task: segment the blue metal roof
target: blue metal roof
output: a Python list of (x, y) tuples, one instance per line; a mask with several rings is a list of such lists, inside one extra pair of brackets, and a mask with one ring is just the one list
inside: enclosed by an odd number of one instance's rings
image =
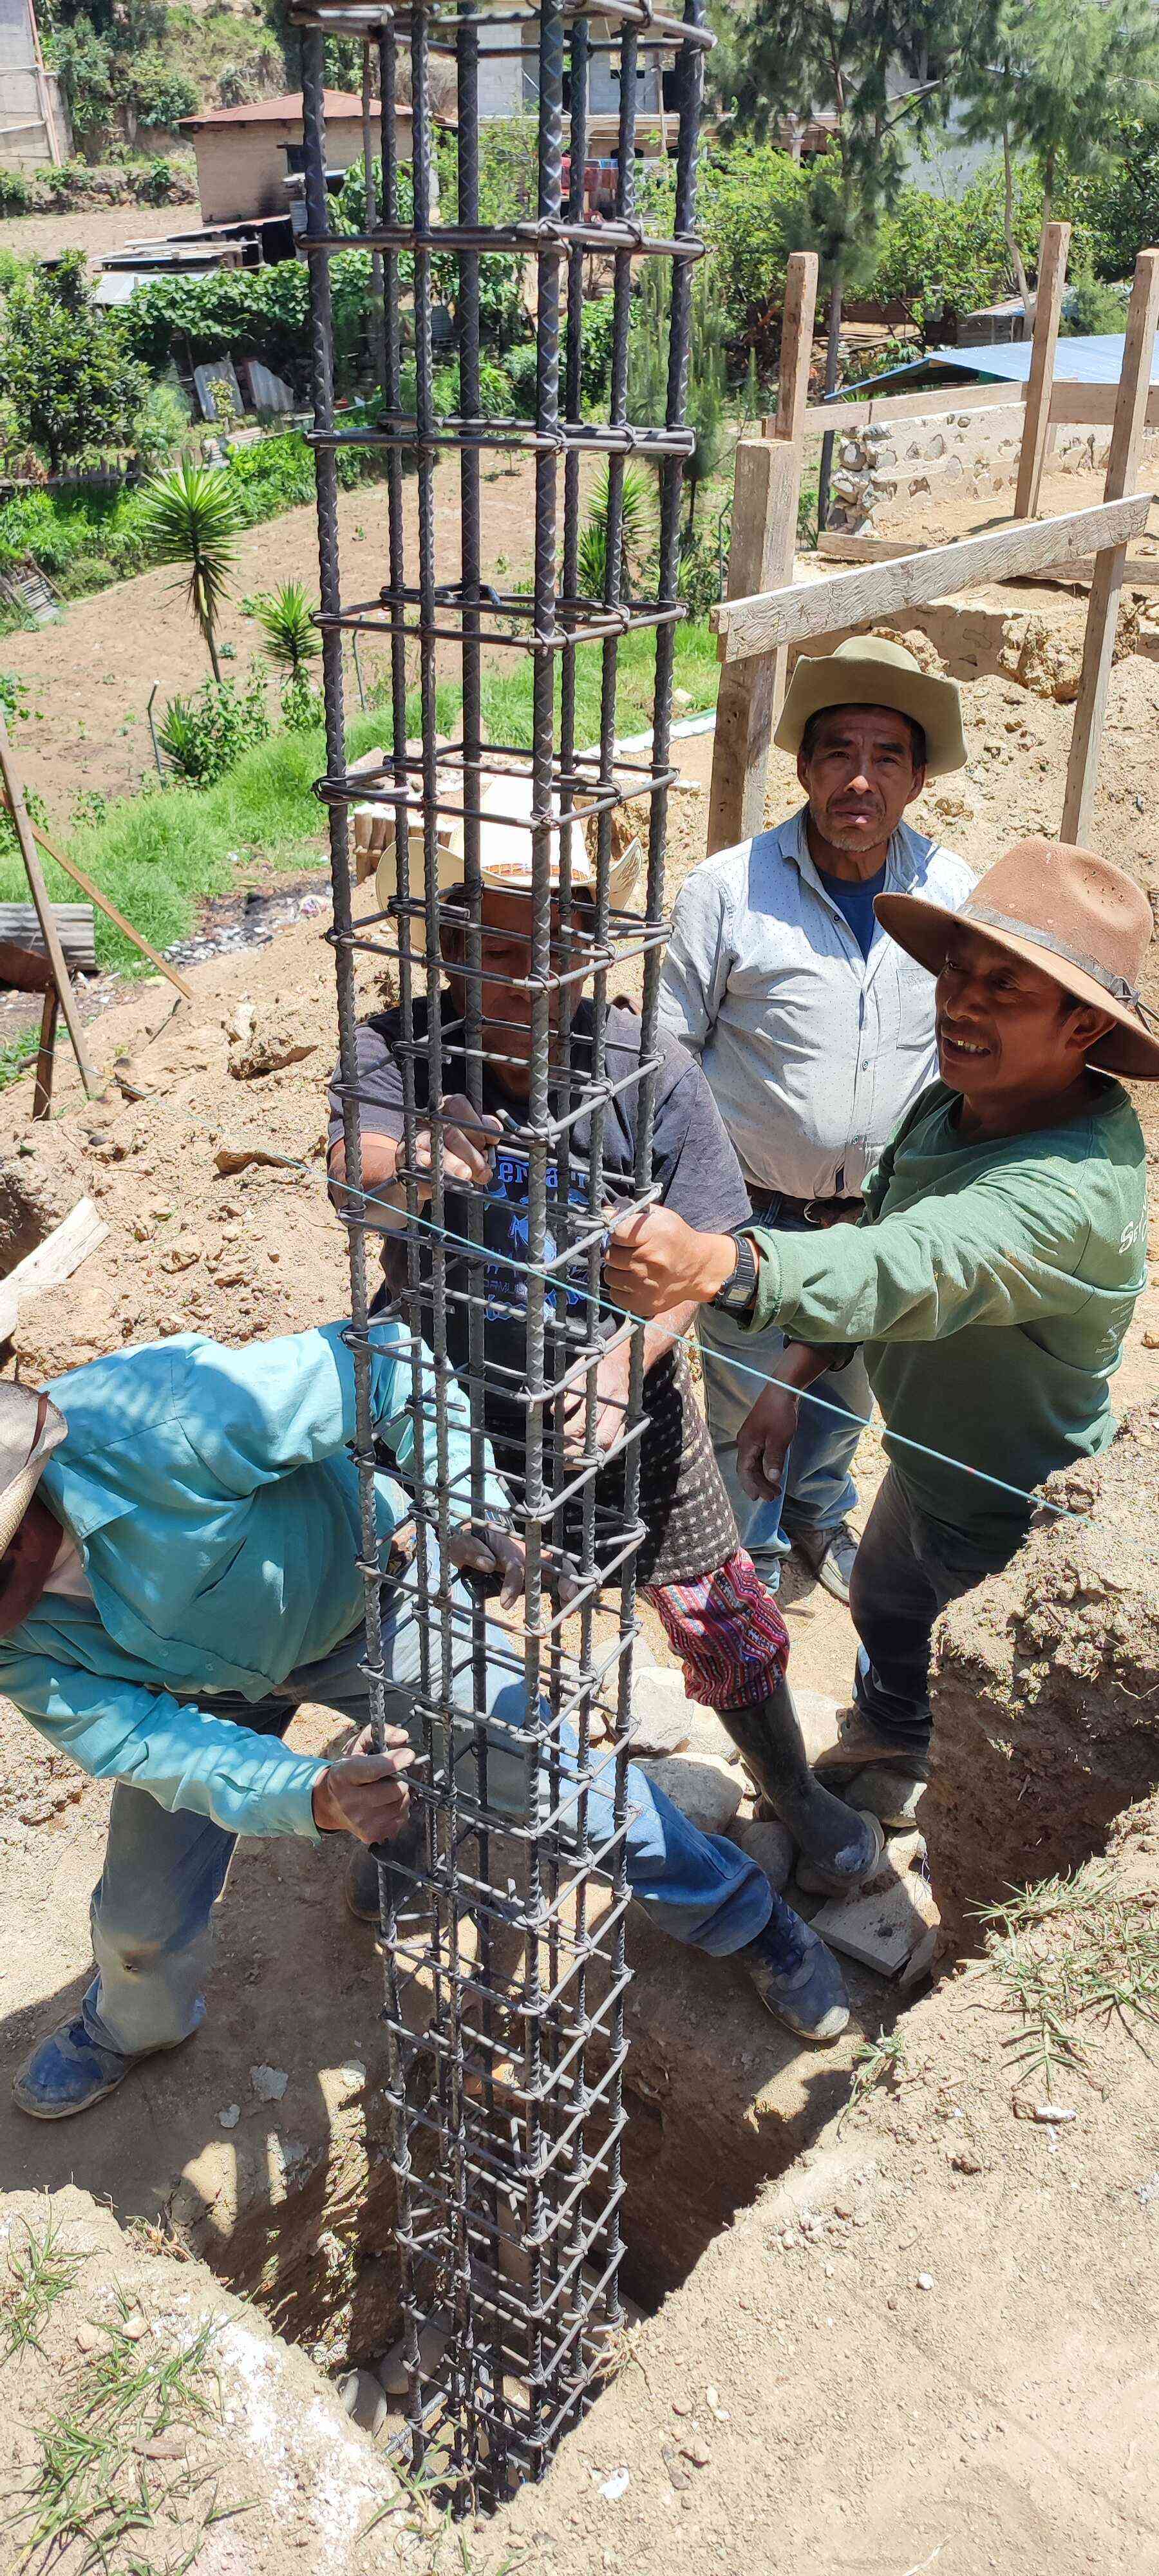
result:
[[(1125, 334), (1060, 337), (1057, 343), (1054, 368), (1054, 381), (1117, 384), (1123, 368)], [(1031, 340), (1012, 343), (960, 349), (939, 349), (928, 352), (928, 359), (971, 373), (1017, 382), (1028, 381), (1032, 352)], [(1159, 345), (1153, 356), (1151, 383), (1159, 386)]]
[[(1033, 344), (1028, 340), (1022, 342), (929, 350), (924, 357), (871, 378), (847, 385), (834, 399), (847, 400), (862, 392), (869, 394), (935, 368), (966, 376), (979, 376), (1016, 383), (1028, 382)], [(1054, 368), (1054, 382), (1118, 384), (1123, 365), (1125, 334), (1059, 337)], [(1159, 342), (1152, 360), (1151, 384), (1159, 387)]]

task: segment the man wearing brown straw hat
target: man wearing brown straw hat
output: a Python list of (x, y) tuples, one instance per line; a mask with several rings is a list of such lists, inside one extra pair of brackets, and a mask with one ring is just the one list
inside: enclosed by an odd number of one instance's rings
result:
[[(958, 689), (950, 680), (924, 672), (905, 646), (871, 634), (797, 661), (774, 740), (794, 756), (806, 803), (783, 823), (709, 859), (692, 873), (678, 896), (662, 985), (661, 1023), (698, 1056), (742, 1164), (755, 1213), (778, 1228), (814, 1230), (858, 1218), (864, 1177), (935, 1068), (932, 997), (927, 981), (877, 926), (872, 905), (878, 891), (911, 893), (957, 908), (974, 880), (964, 862), (905, 819), (926, 781), (960, 768), (965, 758)], [(846, 1601), (855, 1548), (853, 1460), (872, 1399), (859, 1356), (818, 1390), (826, 1401), (800, 1422), (779, 1494), (755, 1504), (737, 1474), (737, 1437), (751, 1404), (752, 1382), (738, 1362), (776, 1367), (783, 1341), (773, 1326), (749, 1349), (728, 1312), (710, 1311), (701, 1318), (706, 1410), (717, 1457), (744, 1539), (765, 1580), (777, 1587), (782, 1559), (793, 1546), (827, 1590)]]
[[(1034, 1491), (1051, 1472), (1105, 1447), (1115, 1430), (1108, 1389), (1143, 1282), (1147, 1224), (1145, 1147), (1136, 1114), (1114, 1074), (1159, 1080), (1159, 1039), (1138, 995), (1153, 925), (1148, 900), (1130, 878), (1089, 851), (1034, 839), (1016, 845), (982, 879), (960, 912), (897, 892), (876, 899), (881, 926), (935, 980), (939, 1079), (912, 1105), (867, 1183), (861, 1223), (810, 1236), (753, 1226), (706, 1236), (657, 1207), (629, 1216), (612, 1237), (606, 1269), (612, 1296), (645, 1315), (682, 1297), (708, 1303), (723, 1293), (752, 1333), (776, 1321), (787, 1337), (781, 1374), (803, 1393), (851, 1346), (862, 1345), (870, 1383), (885, 1418), (891, 1462), (858, 1551), (849, 1603), (860, 1640), (853, 1713), (819, 1771), (887, 1822), (913, 1809), (929, 1743), (928, 1661), (931, 1630), (942, 1607), (1008, 1560), (1028, 1528)], [(754, 1495), (776, 1491), (800, 1398), (770, 1387), (757, 1398), (738, 1442), (741, 1471)]]

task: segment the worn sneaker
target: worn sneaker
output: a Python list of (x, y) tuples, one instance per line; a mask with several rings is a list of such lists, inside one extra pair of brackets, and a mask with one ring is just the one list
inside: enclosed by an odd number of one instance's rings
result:
[(850, 2018), (847, 1994), (838, 1964), (817, 1933), (778, 1899), (764, 1929), (742, 1954), (758, 1993), (766, 2008), (798, 2037), (819, 2045), (833, 2043), (845, 2029)]
[(823, 1587), (834, 1597), (847, 1604), (849, 1600), (851, 1576), (859, 1542), (858, 1535), (844, 1520), (831, 1531), (809, 1530), (793, 1533), (793, 1545), (808, 1564)]
[(31, 2117), (47, 2120), (67, 2118), (87, 2109), (117, 2088), (131, 2070), (149, 2057), (162, 2052), (153, 2049), (124, 2055), (94, 2043), (80, 2018), (64, 2023), (37, 2043), (15, 2077), (12, 2090), (17, 2107)]

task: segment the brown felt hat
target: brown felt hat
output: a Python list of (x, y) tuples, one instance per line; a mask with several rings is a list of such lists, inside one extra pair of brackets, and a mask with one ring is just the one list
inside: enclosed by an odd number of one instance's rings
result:
[(1100, 1068), (1140, 1079), (1159, 1079), (1159, 1033), (1153, 1033), (1138, 990), (1152, 934), (1151, 904), (1132, 878), (1087, 849), (1033, 837), (1015, 845), (978, 881), (960, 912), (905, 893), (877, 896), (874, 911), (883, 928), (930, 973), (937, 975), (944, 964), (947, 931), (963, 922), (993, 945), (1033, 964), (1077, 999), (1111, 1015), (1118, 1025), (1091, 1049), (1089, 1060)]
[(926, 776), (943, 776), (963, 766), (966, 759), (959, 688), (953, 681), (926, 673), (906, 647), (888, 638), (872, 635), (847, 639), (831, 653), (798, 657), (773, 740), (780, 749), (797, 754), (810, 716), (845, 705), (885, 706), (921, 724), (927, 741)]

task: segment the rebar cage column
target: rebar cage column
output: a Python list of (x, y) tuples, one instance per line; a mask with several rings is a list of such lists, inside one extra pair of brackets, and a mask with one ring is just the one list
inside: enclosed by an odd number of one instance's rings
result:
[[(632, 1106), (637, 1148), (629, 1198), (650, 1195), (669, 749), (681, 478), (693, 442), (684, 424), (697, 139), (706, 33), (701, 0), (668, 17), (644, 0), (481, 8), (453, 0), (397, 9), (302, 6), (305, 149), (327, 762), (345, 1162), (369, 1686), (376, 1730), (385, 1722), (385, 1627), (418, 1626), (416, 1849), (381, 1875), (385, 1998), (412, 2454), (477, 2502), (497, 2501), (542, 2468), (611, 2364), (620, 2313), (627, 1796), (643, 1392), (643, 1333), (601, 1307), (606, 1122), (613, 1102)], [(362, 1187), (355, 984), (358, 955), (389, 961), (397, 979), (406, 1223), (388, 1302), (371, 1301), (370, 1260), (385, 1221)], [(506, 1115), (501, 1153), (525, 1177), (526, 1241), (518, 1256), (488, 1236), (500, 1184), (447, 1190), (440, 1102), (464, 1091), (477, 1111), (516, 1060), (527, 1067), (521, 1115)], [(385, 1591), (376, 1533), (372, 1350), (399, 1335), (409, 1362), (414, 1557)], [(536, 417), (485, 419), (481, 397), (481, 265), (499, 259), (535, 269)], [(537, 92), (535, 204), (502, 224), (480, 220), (480, 67), (514, 59)], [(364, 129), (377, 91), (381, 167), (366, 172), (364, 231), (335, 231), (327, 182), (324, 78), (327, 34), (363, 44)], [(455, 1529), (485, 1524), (487, 1437), (507, 1424), (498, 1454), (528, 1566), (522, 1630), (496, 1623), (479, 1589), (455, 1580), (447, 1544)], [(535, 543), (529, 588), (498, 589), (482, 556), (481, 463), (494, 451), (532, 457)], [(344, 599), (339, 558), (339, 459), (363, 448), (382, 455), (385, 580), (372, 600)], [(499, 823), (526, 836), (527, 934), (499, 1021), (484, 925), (485, 830)], [(663, 421), (632, 424), (627, 400), (633, 280), (641, 260), (663, 260), (671, 273), (667, 403)], [(642, 66), (661, 63), (676, 101), (674, 218), (666, 238), (649, 234), (637, 210), (637, 83)], [(391, 744), (379, 770), (352, 778), (345, 741), (341, 662), (346, 634), (388, 646)], [(367, 339), (375, 396), (349, 418), (335, 412), (331, 262), (352, 249), (371, 253)], [(618, 653), (624, 637), (652, 628), (657, 642), (651, 759), (628, 760), (616, 751)], [(625, 581), (621, 546), (625, 467), (635, 457), (657, 470), (660, 533), (654, 592)], [(485, 651), (532, 656), (531, 750), (490, 738), (484, 719)], [(612, 347), (606, 417), (594, 418), (582, 351), (584, 263), (593, 253), (612, 262)], [(615, 207), (606, 220), (587, 211), (587, 148), (594, 67), (608, 66), (619, 87)], [(649, 800), (644, 915), (612, 903), (617, 808)], [(608, 1049), (609, 975), (636, 960), (643, 974), (640, 1061), (613, 1076)], [(580, 591), (583, 457), (607, 460), (607, 539), (601, 596)], [(381, 808), (393, 838), (382, 891), (356, 899), (349, 807)], [(436, 210), (433, 66), (453, 64), (458, 203)], [(458, 411), (435, 406), (435, 284), (453, 257)], [(611, 1455), (596, 1440), (599, 1361), (630, 1341), (629, 1398)], [(458, 453), (458, 561), (438, 562), (436, 477), (448, 452)], [(599, 742), (577, 746), (577, 658), (586, 647), (600, 658)], [(470, 1405), (469, 1467), (452, 1469), (453, 1380)], [(519, 1370), (496, 1358), (487, 1325), (518, 1323), (526, 1350)], [(454, 742), (438, 737), (436, 690), (457, 681), (462, 713)], [(441, 874), (446, 833), (459, 833), (463, 883), (449, 898)], [(411, 180), (398, 162), (396, 109), (409, 88)], [(418, 655), (419, 736), (407, 741), (408, 655)], [(448, 925), (462, 940), (454, 992), (439, 971)], [(579, 1441), (564, 1425), (574, 1391), (583, 1390)], [(413, 347), (414, 407), (405, 403), (407, 342)], [(429, 1170), (418, 1165), (420, 1127), (430, 1129)]]

